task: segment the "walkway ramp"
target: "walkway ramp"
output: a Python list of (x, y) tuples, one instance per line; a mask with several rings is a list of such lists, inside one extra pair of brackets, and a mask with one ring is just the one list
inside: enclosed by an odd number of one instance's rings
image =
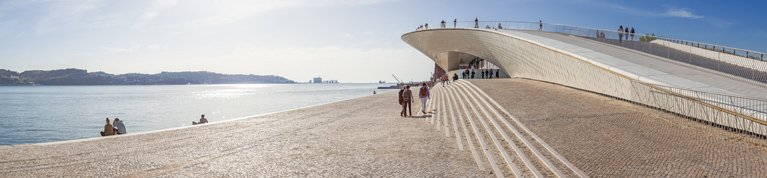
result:
[[(767, 87), (762, 83), (732, 75), (685, 63), (678, 62), (671, 59), (656, 56), (635, 50), (625, 48), (581, 37), (557, 33), (519, 30), (504, 30), (501, 32), (532, 39), (537, 42), (548, 45), (601, 62), (617, 69), (623, 70), (637, 75), (641, 78), (647, 78), (658, 82), (664, 85), (700, 91), (751, 97), (767, 99)], [(690, 55), (680, 51), (672, 50), (677, 55)], [(640, 42), (623, 42), (626, 43), (642, 43)], [(662, 46), (656, 46), (654, 48), (661, 48)]]

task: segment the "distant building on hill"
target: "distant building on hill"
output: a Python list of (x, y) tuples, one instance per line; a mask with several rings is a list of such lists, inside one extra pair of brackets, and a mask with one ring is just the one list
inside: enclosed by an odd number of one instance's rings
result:
[(313, 83), (322, 83), (323, 82), (321, 77), (317, 77), (313, 78)]

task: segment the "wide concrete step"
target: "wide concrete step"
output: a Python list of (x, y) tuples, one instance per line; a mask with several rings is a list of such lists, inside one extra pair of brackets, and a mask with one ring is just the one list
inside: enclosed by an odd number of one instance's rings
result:
[(471, 83), (464, 80), (460, 80), (444, 87), (436, 85), (432, 90), (432, 97), (429, 108), (434, 108), (433, 112), (427, 123), (433, 123), (440, 132), (444, 132), (446, 137), (453, 137), (459, 149), (463, 150), (473, 158), (480, 169), (487, 171), (498, 177), (588, 177), (584, 173), (570, 163), (533, 133), (490, 97)]

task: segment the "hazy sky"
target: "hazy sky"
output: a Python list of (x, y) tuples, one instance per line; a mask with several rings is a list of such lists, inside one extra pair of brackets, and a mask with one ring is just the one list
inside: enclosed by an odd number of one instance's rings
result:
[(544, 22), (610, 29), (614, 29), (618, 24), (636, 26), (639, 33), (649, 33), (761, 51), (766, 51), (767, 26), (763, 7), (767, 7), (766, 1), (687, 1), (653, 0), (636, 1), (558, 0), (467, 1), (447, 0), (245, 0), (240, 1), (212, 0), (66, 0), (56, 1), (34, 0), (0, 0), (0, 68), (18, 71), (41, 69), (79, 68), (118, 74), (135, 72), (144, 73), (157, 73), (163, 71), (210, 71), (223, 73), (262, 74), (280, 75), (296, 81), (307, 81), (315, 76), (349, 82), (374, 82), (378, 80), (392, 81), (391, 73), (407, 80), (422, 80), (427, 78), (435, 64), (400, 40), (400, 35), (425, 22), (438, 26), (438, 21), (445, 19), (471, 20), (475, 17), (485, 20), (503, 20), (536, 21), (542, 18)]

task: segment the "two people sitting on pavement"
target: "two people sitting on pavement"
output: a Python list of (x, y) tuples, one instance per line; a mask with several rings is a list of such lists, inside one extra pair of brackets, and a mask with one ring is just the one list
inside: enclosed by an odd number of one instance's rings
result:
[(126, 134), (127, 132), (126, 128), (123, 122), (123, 121), (118, 118), (115, 118), (114, 122), (111, 124), (109, 118), (106, 118), (106, 124), (104, 127), (104, 131), (100, 132), (102, 136), (107, 136), (119, 134)]

